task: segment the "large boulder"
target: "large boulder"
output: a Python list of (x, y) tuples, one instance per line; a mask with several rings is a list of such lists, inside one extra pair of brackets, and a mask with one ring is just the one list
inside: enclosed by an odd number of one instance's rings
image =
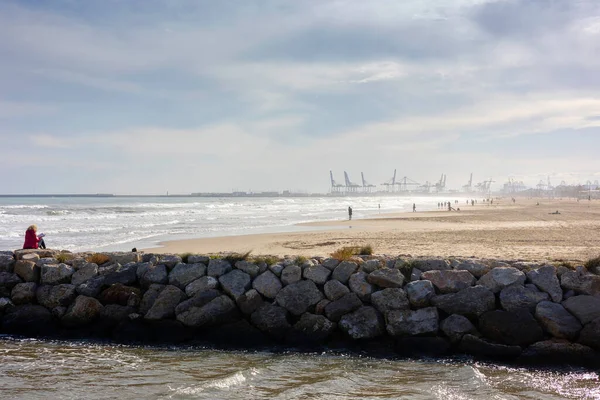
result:
[(170, 285), (176, 286), (183, 290), (191, 283), (195, 281), (200, 278), (205, 276), (207, 267), (203, 264), (200, 263), (190, 264), (179, 263), (173, 268), (169, 274), (168, 280)]
[(384, 335), (384, 323), (382, 315), (372, 307), (364, 306), (351, 313), (345, 315), (340, 319), (339, 328), (354, 340), (365, 339), (370, 339)]
[(303, 280), (285, 287), (278, 292), (276, 299), (277, 304), (288, 310), (294, 315), (300, 315), (309, 310), (309, 308), (315, 305), (324, 298), (323, 294), (318, 289), (314, 282), (307, 280)]
[(10, 290), (15, 286), (20, 283), (22, 283), (22, 281), (17, 274), (13, 273), (5, 272), (0, 272), (0, 289), (5, 289), (5, 293), (0, 296), (7, 296), (10, 294)]
[(282, 272), (280, 278), (283, 285), (289, 285), (297, 282), (302, 279), (302, 268), (297, 265), (293, 264), (285, 267)]
[(141, 254), (136, 252), (110, 252), (104, 253), (109, 259), (109, 263), (116, 263), (124, 265), (130, 263), (136, 263), (141, 261)]
[(53, 318), (51, 312), (43, 306), (39, 305), (28, 305), (15, 306), (8, 310), (4, 316), (2, 322), (2, 328), (3, 332), (25, 334), (34, 336), (42, 334), (52, 333), (53, 327)]
[(526, 309), (533, 313), (538, 303), (542, 301), (547, 301), (551, 298), (548, 293), (542, 292), (526, 287), (518, 285), (515, 285), (502, 289), (499, 296), (502, 308), (507, 311), (515, 311), (521, 309)]
[(467, 271), (472, 274), (476, 278), (480, 278), (486, 274), (491, 270), (491, 267), (485, 264), (472, 260), (466, 260), (459, 263), (453, 267), (456, 270), (462, 270)]
[(430, 300), (435, 294), (435, 290), (432, 283), (427, 280), (420, 280), (408, 283), (405, 288), (410, 304), (414, 307), (426, 307), (430, 305)]
[[(174, 254), (162, 254), (159, 259), (159, 263), (164, 265), (170, 270), (183, 261), (181, 257), (181, 256)], [(188, 262), (190, 262), (189, 260), (188, 258)]]
[(75, 271), (73, 267), (63, 263), (61, 263), (57, 265), (44, 265), (41, 269), (41, 284), (54, 285), (64, 283), (71, 283), (71, 277)]
[(446, 260), (441, 258), (434, 258), (430, 259), (420, 259), (416, 262), (416, 266), (420, 271), (424, 272), (434, 270), (447, 270), (451, 269), (450, 263)]
[(565, 272), (561, 276), (561, 288), (568, 290), (573, 290), (578, 293), (583, 294), (596, 296), (600, 296), (600, 276), (589, 274), (580, 269), (581, 270)]
[(375, 289), (374, 285), (370, 284), (367, 280), (368, 274), (365, 272), (360, 271), (350, 276), (349, 281), (349, 286), (351, 291), (357, 294), (358, 297), (363, 301), (370, 301), (371, 295)]
[(141, 299), (141, 294), (140, 289), (122, 284), (114, 284), (100, 293), (98, 298), (103, 305), (112, 304), (117, 304), (125, 306), (139, 306)]
[(136, 270), (136, 276), (138, 277), (141, 287), (146, 288), (153, 284), (167, 284), (169, 280), (168, 275), (169, 273), (165, 264), (151, 265), (153, 264), (145, 263), (138, 266)]
[(224, 292), (236, 300), (248, 290), (250, 289), (251, 285), (251, 277), (246, 273), (236, 269), (223, 275), (218, 278), (222, 288)]
[(453, 342), (459, 342), (465, 334), (472, 334), (476, 335), (478, 334), (477, 330), (473, 324), (465, 317), (461, 315), (453, 314), (447, 318), (443, 320), (440, 324), (440, 328), (445, 335)]
[(527, 272), (527, 278), (542, 291), (548, 293), (553, 302), (558, 302), (562, 301), (563, 294), (554, 266), (549, 265)]
[(401, 288), (404, 282), (404, 277), (402, 273), (397, 269), (382, 268), (373, 272), (369, 274), (367, 279), (370, 284), (376, 285), (382, 288)]
[(231, 271), (232, 267), (228, 261), (221, 259), (210, 259), (207, 270), (207, 275), (217, 278)]
[(189, 283), (185, 288), (185, 292), (188, 297), (192, 297), (201, 292), (212, 289), (216, 289), (219, 287), (219, 283), (217, 279), (213, 277), (203, 276)]
[(359, 266), (354, 262), (348, 261), (343, 261), (334, 269), (332, 275), (332, 279), (337, 280), (344, 284), (347, 284), (350, 276), (356, 272)]
[(582, 325), (584, 325), (595, 319), (600, 317), (600, 298), (595, 296), (583, 295), (571, 297), (561, 303), (569, 312), (578, 318)]
[(97, 297), (100, 293), (104, 285), (105, 280), (105, 276), (95, 276), (77, 286), (77, 292), (82, 295), (90, 297)]
[(322, 265), (316, 265), (307, 268), (303, 270), (303, 274), (304, 278), (312, 281), (319, 285), (322, 285), (326, 283), (332, 273), (330, 269), (327, 268)]
[(331, 302), (325, 306), (324, 311), (327, 318), (337, 323), (342, 317), (344, 315), (354, 311), (363, 306), (363, 304), (355, 293), (348, 293), (342, 297), (337, 300)]
[(175, 309), (175, 314), (178, 315), (191, 310), (192, 308), (196, 307), (200, 308), (212, 301), (214, 299), (223, 295), (223, 293), (218, 290), (212, 289), (202, 292), (198, 293), (193, 297), (183, 301), (178, 304)]
[(427, 334), (435, 334), (438, 330), (438, 324), (439, 318), (437, 308), (433, 307), (429, 307), (416, 310), (394, 310), (390, 311), (385, 314), (387, 331), (391, 336), (413, 336)]
[(398, 310), (405, 310), (409, 309), (409, 302), (405, 291), (400, 288), (386, 288), (386, 289), (376, 292), (371, 295), (371, 303), (376, 309), (384, 315), (389, 311)]
[(148, 312), (158, 297), (160, 293), (167, 285), (153, 284), (147, 289), (142, 298), (139, 305), (139, 311), (143, 316)]
[(194, 307), (189, 310), (177, 315), (177, 319), (186, 326), (197, 327), (218, 325), (235, 321), (239, 314), (234, 302), (227, 296), (223, 295), (212, 300), (202, 307)]
[(475, 283), (475, 279), (473, 275), (467, 271), (461, 270), (432, 270), (423, 273), (421, 279), (426, 280), (430, 280), (440, 294), (454, 293), (471, 286)]
[(547, 301), (543, 301), (538, 304), (536, 308), (535, 316), (546, 332), (550, 333), (554, 337), (571, 340), (574, 340), (578, 335), (582, 328), (582, 326), (578, 319), (568, 312), (562, 305)]
[(324, 287), (324, 291), (325, 295), (330, 301), (334, 301), (339, 299), (346, 294), (350, 292), (347, 286), (336, 280), (330, 280), (325, 283)]
[(75, 286), (70, 284), (60, 284), (58, 285), (44, 285), (39, 287), (36, 291), (36, 299), (39, 304), (49, 309), (61, 306), (66, 307), (77, 297)]
[[(105, 279), (105, 285), (109, 286), (115, 284), (130, 285), (134, 285), (137, 281), (137, 265), (135, 264), (122, 266), (118, 265), (117, 266), (116, 270), (113, 271), (106, 274)], [(136, 252), (131, 254), (137, 254)]]
[(34, 303), (36, 299), (36, 295), (37, 285), (35, 282), (26, 282), (17, 284), (12, 290), (11, 294), (11, 298), (12, 302), (16, 305), (29, 304)]
[(262, 297), (255, 289), (251, 289), (242, 295), (238, 297), (236, 302), (240, 310), (243, 314), (250, 315), (264, 304)]
[(589, 346), (599, 351), (600, 351), (600, 318), (597, 318), (587, 324), (581, 331), (579, 337), (579, 342), (587, 346)]
[(520, 346), (491, 343), (485, 340), (470, 334), (465, 334), (460, 342), (459, 349), (463, 352), (471, 355), (496, 358), (511, 359), (518, 357), (522, 351)]
[(282, 288), (282, 284), (275, 274), (269, 270), (259, 275), (252, 283), (252, 287), (256, 290), (263, 296), (270, 299), (274, 299)]
[(498, 310), (494, 310), (482, 314), (479, 319), (479, 330), (485, 337), (499, 343), (510, 345), (518, 345), (522, 346), (530, 344), (543, 339), (543, 330), (529, 312), (524, 310), (513, 312)]
[(516, 284), (524, 285), (526, 278), (525, 274), (516, 268), (512, 267), (498, 267), (493, 269), (478, 280), (480, 281), (476, 284), (485, 286), (494, 293), (498, 293), (504, 288)]
[(103, 307), (101, 303), (94, 298), (79, 295), (72, 304), (71, 304), (66, 313), (62, 318), (62, 323), (67, 326), (72, 327), (82, 326), (90, 323), (100, 315)]
[(250, 278), (255, 278), (261, 273), (261, 269), (260, 266), (254, 263), (247, 261), (243, 260), (235, 262), (235, 267), (241, 271), (246, 273), (252, 277)]
[(309, 313), (304, 313), (290, 332), (288, 336), (288, 341), (295, 343), (317, 343), (322, 342), (332, 335), (338, 325), (321, 315), (317, 315)]
[(175, 286), (171, 285), (167, 285), (160, 293), (151, 308), (146, 314), (144, 318), (148, 320), (158, 320), (172, 318), (175, 314), (175, 309), (178, 304), (186, 298), (185, 293)]
[(0, 272), (13, 272), (13, 268), (16, 261), (12, 252), (8, 253), (9, 252), (5, 253), (4, 252), (0, 253)]
[(448, 314), (457, 314), (469, 317), (477, 317), (487, 311), (495, 309), (495, 296), (488, 288), (479, 285), (464, 289), (457, 293), (434, 296), (431, 300), (432, 305), (436, 306)]
[(76, 271), (75, 271), (71, 277), (71, 284), (78, 286), (81, 284), (98, 275), (98, 265), (94, 263), (86, 263)]
[(24, 260), (20, 260), (15, 262), (14, 269), (14, 273), (16, 273), (23, 281), (28, 282), (39, 282), (40, 278), (40, 267), (35, 264), (35, 262), (31, 261)]
[(282, 339), (291, 328), (291, 326), (287, 319), (287, 310), (281, 307), (271, 304), (266, 304), (251, 314), (251, 323), (261, 331), (277, 339)]

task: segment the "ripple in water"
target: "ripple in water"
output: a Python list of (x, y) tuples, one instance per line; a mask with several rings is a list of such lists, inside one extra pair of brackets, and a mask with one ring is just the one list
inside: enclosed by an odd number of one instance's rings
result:
[(221, 351), (182, 347), (131, 347), (89, 342), (45, 341), (5, 337), (0, 339), (0, 397), (15, 399), (104, 399), (108, 398), (155, 399), (282, 399), (299, 398), (334, 399), (600, 399), (600, 380), (597, 372), (581, 369), (546, 369), (516, 368), (503, 365), (479, 363), (469, 361), (399, 360), (368, 358), (348, 355)]

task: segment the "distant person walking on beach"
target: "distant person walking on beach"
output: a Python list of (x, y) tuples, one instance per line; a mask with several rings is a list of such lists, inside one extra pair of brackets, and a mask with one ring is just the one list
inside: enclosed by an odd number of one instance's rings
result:
[(352, 220), (352, 217), (353, 211), (351, 206), (349, 206), (348, 209), (349, 220)]
[(42, 249), (46, 249), (46, 246), (43, 237), (46, 236), (42, 233), (37, 236), (37, 225), (32, 225), (27, 228), (25, 235), (25, 241), (22, 249), (36, 249), (40, 248)]
[(413, 203), (413, 212), (416, 212), (416, 203)]

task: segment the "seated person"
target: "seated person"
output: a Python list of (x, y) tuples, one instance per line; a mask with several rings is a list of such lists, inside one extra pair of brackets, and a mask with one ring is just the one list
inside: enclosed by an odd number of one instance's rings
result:
[(43, 241), (44, 234), (37, 235), (37, 225), (30, 225), (27, 229), (25, 236), (25, 241), (22, 249), (36, 249), (40, 248), (44, 249), (46, 248), (44, 240)]

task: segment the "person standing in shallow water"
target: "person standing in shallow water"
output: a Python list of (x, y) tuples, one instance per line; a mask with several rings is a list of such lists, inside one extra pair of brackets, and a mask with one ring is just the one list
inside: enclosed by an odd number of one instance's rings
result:
[(45, 243), (43, 239), (44, 234), (37, 235), (37, 225), (32, 225), (27, 228), (25, 235), (25, 241), (22, 249), (36, 249), (40, 248), (42, 249), (46, 249)]
[(353, 211), (351, 206), (349, 206), (348, 209), (349, 220), (352, 220), (352, 217)]

